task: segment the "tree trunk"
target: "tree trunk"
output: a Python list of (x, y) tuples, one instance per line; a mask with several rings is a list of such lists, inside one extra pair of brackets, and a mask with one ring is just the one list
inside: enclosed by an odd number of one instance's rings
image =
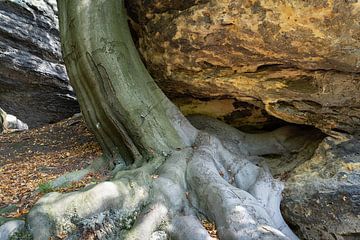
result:
[(273, 179), (267, 167), (262, 164), (258, 155), (290, 151), (301, 143), (286, 140), (297, 132), (290, 128), (259, 136), (242, 133), (216, 120), (203, 117), (193, 117), (190, 123), (157, 87), (141, 61), (131, 38), (123, 0), (76, 1), (68, 0), (59, 0), (60, 30), (64, 57), (70, 79), (76, 91), (85, 120), (94, 132), (109, 160), (121, 166), (111, 181), (104, 182), (78, 192), (64, 194), (50, 193), (43, 197), (29, 214), (29, 224), (35, 239), (44, 239), (61, 234), (73, 239), (85, 238), (91, 236), (96, 239), (162, 239), (172, 238), (177, 239), (210, 239), (210, 235), (201, 224), (202, 219), (213, 221), (216, 225), (220, 239), (297, 239), (282, 218), (279, 208), (283, 186), (280, 182)]
[(132, 40), (126, 20), (127, 16), (121, 0), (114, 3), (107, 1), (88, 2), (84, 0), (81, 4), (71, 1), (59, 1), (61, 39), (64, 58), (71, 81), (77, 93), (83, 114), (87, 122), (96, 134), (98, 140), (106, 153), (116, 156), (119, 151), (124, 160), (129, 163), (140, 158), (147, 159), (160, 154), (166, 154), (174, 148), (185, 146), (180, 136), (182, 129), (176, 130), (176, 120), (173, 115), (177, 110), (157, 86), (152, 79), (141, 61)]

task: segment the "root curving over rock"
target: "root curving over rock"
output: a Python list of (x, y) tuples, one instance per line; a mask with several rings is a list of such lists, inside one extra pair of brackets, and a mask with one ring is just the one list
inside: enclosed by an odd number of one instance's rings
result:
[(304, 139), (293, 139), (299, 133), (297, 128), (287, 127), (263, 134), (246, 134), (211, 118), (196, 116), (186, 119), (157, 86), (142, 63), (130, 35), (123, 1), (115, 0), (82, 1), (58, 0), (63, 53), (70, 79), (76, 91), (85, 120), (96, 136), (109, 162), (108, 166), (115, 166), (113, 179), (79, 191), (65, 194), (51, 193), (44, 196), (30, 212), (28, 222), (35, 240), (41, 240), (56, 236), (69, 239), (186, 239), (200, 240), (212, 238), (202, 225), (200, 220), (207, 219), (215, 223), (220, 239), (297, 239), (282, 218), (279, 208), (283, 184), (273, 178), (260, 155), (287, 153), (301, 148)]
[[(204, 130), (190, 129), (196, 133), (196, 139), (191, 146), (175, 150), (168, 156), (151, 161), (138, 168), (118, 171), (111, 181), (100, 183), (82, 191), (64, 194), (51, 193), (42, 198), (29, 214), (29, 223), (35, 239), (47, 239), (52, 236), (67, 234), (69, 239), (92, 235), (100, 239), (152, 239), (151, 235), (175, 239), (212, 239), (201, 223), (201, 219), (207, 218), (216, 224), (219, 239), (297, 239), (282, 218), (279, 207), (283, 185), (280, 181), (274, 179), (260, 157), (254, 155), (264, 152), (262, 143), (255, 144), (252, 138), (259, 137), (268, 143), (275, 142), (282, 146), (287, 146), (287, 139), (298, 131), (289, 131), (289, 127), (274, 131), (265, 138), (263, 134), (245, 134), (217, 120), (206, 117), (197, 116), (190, 119), (194, 125), (202, 124)], [(291, 151), (290, 147), (281, 149), (274, 147), (266, 152), (275, 154), (285, 151)], [(245, 153), (247, 144), (253, 144), (253, 156)], [(227, 141), (222, 141), (222, 136), (213, 132), (228, 133)]]

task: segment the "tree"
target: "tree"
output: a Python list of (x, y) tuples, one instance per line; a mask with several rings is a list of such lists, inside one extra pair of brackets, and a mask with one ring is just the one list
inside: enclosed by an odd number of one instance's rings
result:
[(70, 0), (58, 0), (63, 55), (71, 82), (76, 91), (83, 115), (88, 125), (92, 129), (103, 149), (109, 169), (116, 165), (113, 179), (81, 191), (63, 194), (51, 193), (44, 196), (32, 210), (28, 216), (29, 224), (35, 239), (45, 239), (63, 233), (75, 235), (90, 230), (95, 231), (98, 238), (131, 239), (146, 239), (166, 235), (176, 239), (210, 239), (209, 235), (200, 222), (201, 217), (215, 222), (220, 239), (297, 239), (283, 220), (279, 208), (283, 186), (279, 181), (273, 179), (267, 167), (263, 164), (259, 155), (288, 151), (298, 146), (298, 142), (290, 142), (286, 140), (295, 133), (293, 128), (283, 128), (270, 133), (260, 134), (245, 134), (217, 120), (199, 116), (186, 119), (157, 86), (141, 61), (130, 34), (123, 0), (74, 1)]

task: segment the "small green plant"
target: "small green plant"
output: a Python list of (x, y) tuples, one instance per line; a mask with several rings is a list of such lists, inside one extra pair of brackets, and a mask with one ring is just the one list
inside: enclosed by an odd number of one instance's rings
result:
[(51, 183), (50, 182), (46, 182), (39, 185), (39, 191), (43, 193), (48, 193), (54, 191), (54, 188), (53, 188)]

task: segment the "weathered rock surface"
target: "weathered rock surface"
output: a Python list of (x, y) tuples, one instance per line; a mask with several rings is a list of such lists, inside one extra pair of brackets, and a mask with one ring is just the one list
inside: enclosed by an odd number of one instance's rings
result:
[(135, 0), (127, 2), (133, 28), (137, 36), (139, 49), (151, 73), (168, 95), (174, 98), (186, 96), (190, 96), (201, 99), (218, 99), (229, 98), (259, 106), (273, 116), (289, 122), (313, 125), (324, 130), (340, 130), (354, 133), (360, 126), (360, 98), (359, 94), (360, 84), (360, 3), (356, 1), (338, 1), (330, 0), (308, 1), (297, 0), (293, 1), (281, 1), (271, 0), (263, 1), (249, 0), (245, 1), (227, 0), (197, 0), (179, 1), (157, 0), (152, 1)]
[(25, 122), (31, 127), (35, 127), (46, 123), (58, 121), (79, 111), (72, 89), (69, 85), (65, 69), (61, 57), (58, 27), (56, 0), (43, 0), (39, 1), (25, 0), (17, 1), (13, 0), (0, 1), (0, 106), (7, 112), (15, 115)]
[(8, 132), (19, 131), (28, 130), (28, 125), (25, 123), (24, 123), (15, 116), (10, 114), (8, 114), (0, 108), (0, 134), (4, 132)]
[(355, 138), (344, 140), (336, 140), (331, 137), (326, 137), (319, 146), (311, 159), (297, 167), (291, 174), (289, 179), (287, 180), (282, 203), (282, 210), (284, 217), (297, 233), (301, 237), (305, 239), (350, 240), (360, 239), (360, 140)]
[(186, 115), (199, 114), (213, 117), (238, 128), (246, 132), (270, 130), (275, 129), (283, 125), (287, 125), (288, 123), (269, 115), (263, 108), (261, 102), (255, 101), (250, 103), (236, 100), (237, 99), (196, 99), (192, 97), (182, 97), (173, 99), (174, 103), (179, 107), (182, 113)]

